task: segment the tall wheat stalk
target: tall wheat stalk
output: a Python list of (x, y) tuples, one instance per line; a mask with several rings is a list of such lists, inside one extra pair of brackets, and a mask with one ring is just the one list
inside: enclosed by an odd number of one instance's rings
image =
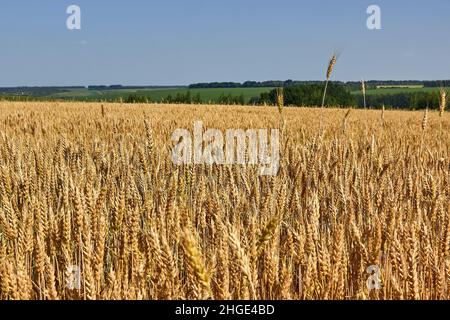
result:
[(333, 71), (337, 61), (337, 57), (336, 54), (333, 54), (329, 62), (326, 74), (326, 81), (323, 95), (322, 104), (322, 108), (324, 108), (325, 104), (326, 96), (329, 82), (331, 78), (332, 74)]
[(322, 102), (321, 108), (320, 121), (320, 131), (324, 130), (323, 129), (323, 116), (326, 98), (329, 82), (331, 78), (333, 71), (337, 61), (337, 57), (336, 54), (333, 54), (328, 64), (326, 75), (326, 80), (325, 85)]
[(440, 102), (439, 115), (442, 120), (442, 116), (443, 117), (446, 107), (447, 103), (447, 92), (445, 88), (440, 88)]
[(422, 133), (425, 133), (426, 130), (428, 125), (428, 108), (426, 108), (422, 119)]
[[(365, 81), (363, 80), (361, 80), (361, 90), (363, 97), (364, 109), (365, 113), (367, 109), (366, 102), (366, 88)], [(365, 130), (366, 136), (368, 132), (367, 125), (367, 119), (366, 117), (364, 121), (365, 125)]]
[(277, 97), (277, 106), (280, 117), (280, 128), (281, 132), (283, 132), (285, 127), (285, 121), (283, 113), (284, 107), (284, 88), (282, 87), (277, 87), (276, 91)]
[(364, 109), (366, 109), (366, 88), (365, 81), (363, 80), (361, 80), (361, 90), (363, 97)]
[(420, 152), (422, 155), (424, 144), (425, 135), (428, 125), (428, 108), (426, 108), (422, 119), (422, 123), (421, 127), (422, 129), (421, 142)]
[(445, 88), (441, 87), (440, 90), (440, 103), (439, 108), (440, 126), (440, 131), (442, 137), (443, 123), (443, 118), (445, 111), (447, 103), (447, 92)]

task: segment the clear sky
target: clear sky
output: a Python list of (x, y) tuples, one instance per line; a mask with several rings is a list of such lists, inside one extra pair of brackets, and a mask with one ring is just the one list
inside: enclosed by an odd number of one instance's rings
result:
[[(341, 53), (333, 79), (340, 80), (381, 79), (450, 79), (450, 0), (419, 1), (415, 0), (313, 0), (113, 0), (0, 0), (0, 86), (37, 85), (83, 85), (96, 84), (159, 85), (189, 84), (195, 82), (263, 80), (314, 80), (323, 78), (327, 61), (333, 51)], [(69, 31), (66, 27), (66, 8), (72, 4), (80, 5), (82, 11), (81, 24), (82, 29)], [(374, 3), (381, 7), (382, 30), (369, 31), (366, 26), (367, 7)]]

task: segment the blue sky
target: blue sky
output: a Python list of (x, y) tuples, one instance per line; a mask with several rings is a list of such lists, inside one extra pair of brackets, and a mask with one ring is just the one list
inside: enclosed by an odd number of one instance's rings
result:
[[(340, 80), (383, 79), (450, 79), (450, 18), (450, 0), (419, 1), (415, 0), (347, 0), (343, 1), (327, 0), (134, 0), (125, 1), (91, 0), (0, 0), (0, 86), (37, 85), (87, 85), (91, 84), (160, 85), (188, 84), (195, 82), (286, 79), (305, 80), (322, 79), (328, 58), (334, 50), (341, 54), (333, 79)], [(72, 4), (80, 5), (82, 12), (82, 30), (69, 31), (66, 27), (66, 8)], [(380, 5), (382, 14), (382, 30), (369, 31), (366, 26), (367, 7), (372, 4)]]

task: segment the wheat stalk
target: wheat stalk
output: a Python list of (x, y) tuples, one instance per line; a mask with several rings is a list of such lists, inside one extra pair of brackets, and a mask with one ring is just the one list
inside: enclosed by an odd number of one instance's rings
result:
[(190, 230), (185, 230), (183, 234), (183, 240), (182, 244), (186, 255), (188, 264), (192, 271), (192, 275), (196, 282), (209, 294), (210, 292), (210, 280), (209, 275), (205, 268), (201, 252), (199, 250), (195, 239), (192, 235)]
[(365, 81), (363, 80), (361, 80), (361, 90), (363, 97), (364, 109), (366, 109), (366, 88)]
[(440, 91), (440, 101), (439, 116), (442, 118), (444, 114), (446, 108), (447, 102), (447, 91), (443, 88), (441, 88)]
[(283, 111), (284, 105), (284, 88), (282, 87), (277, 87), (276, 91), (277, 97), (277, 105), (280, 116), (281, 115)]
[(422, 132), (424, 133), (426, 131), (428, 124), (428, 108), (427, 108), (424, 113), (422, 120)]
[(326, 97), (328, 85), (330, 80), (335, 66), (337, 61), (337, 55), (335, 54), (333, 54), (330, 60), (327, 68), (326, 77), (326, 81), (323, 95), (322, 104), (322, 108), (324, 108), (325, 104)]

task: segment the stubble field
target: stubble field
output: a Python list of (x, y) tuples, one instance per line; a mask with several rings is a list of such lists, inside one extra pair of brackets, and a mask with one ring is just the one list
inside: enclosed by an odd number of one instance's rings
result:
[(281, 136), (281, 161), (279, 175), (265, 177), (258, 174), (258, 166), (223, 165), (173, 165), (171, 157), (171, 135), (178, 127), (192, 130), (194, 121), (203, 121), (205, 127), (222, 129), (279, 128), (280, 117), (276, 108), (213, 106), (137, 105), (70, 103), (22, 103), (0, 102), (0, 299), (395, 299), (450, 299), (450, 118), (448, 114), (411, 112), (324, 109), (321, 123), (321, 109), (287, 108), (283, 111), (285, 123)]

